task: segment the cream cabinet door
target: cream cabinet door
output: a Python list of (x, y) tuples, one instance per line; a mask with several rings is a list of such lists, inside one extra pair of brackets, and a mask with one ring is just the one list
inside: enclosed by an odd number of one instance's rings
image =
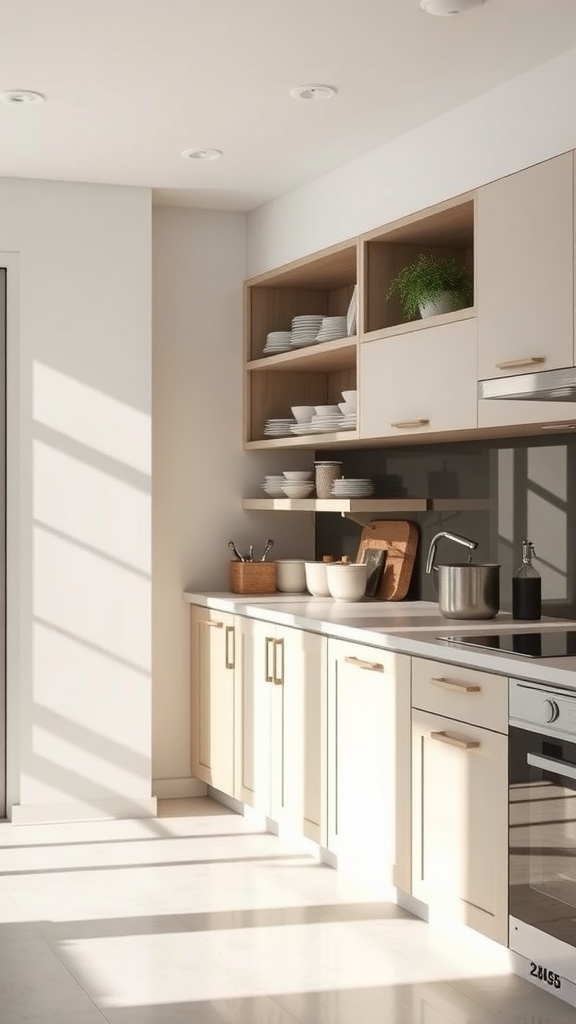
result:
[[(574, 365), (574, 186), (573, 153), (567, 153), (481, 187), (477, 194), (476, 254), (476, 305), (478, 325), (478, 368), (479, 380)], [(479, 400), (479, 426), (569, 420), (574, 416), (574, 406), (569, 403)]]
[(328, 848), (338, 856), (338, 865), (382, 884), (392, 883), (406, 892), (410, 890), (410, 665), (408, 657), (368, 646), (336, 640), (328, 640)]
[(475, 428), (477, 424), (476, 321), (471, 318), (362, 344), (360, 348), (360, 379), (359, 390), (360, 438), (409, 436), (454, 430)]
[(326, 671), (326, 639), (316, 634), (297, 629), (276, 627), (274, 646), (273, 682), (271, 690), (271, 817), (297, 835), (303, 835), (325, 846), (326, 818), (325, 782), (326, 746), (325, 709)]
[(274, 681), (274, 661), (275, 625), (243, 617), (239, 620), (241, 671), (241, 679), (236, 715), (235, 741), (237, 772), (236, 796), (243, 802), (269, 815), (271, 795), (270, 781), (271, 775), (271, 698)]
[(415, 710), (412, 719), (412, 894), (446, 917), (464, 923), (503, 944), (507, 943), (508, 812), (507, 755), (507, 737), (495, 732)]
[(191, 612), (191, 770), (195, 776), (226, 794), (234, 795), (234, 730), (236, 675), (236, 623), (235, 616), (192, 605)]

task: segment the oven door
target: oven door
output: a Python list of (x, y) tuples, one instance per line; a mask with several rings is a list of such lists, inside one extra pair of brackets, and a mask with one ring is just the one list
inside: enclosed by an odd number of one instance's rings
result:
[(509, 916), (576, 948), (576, 742), (511, 726), (509, 752)]

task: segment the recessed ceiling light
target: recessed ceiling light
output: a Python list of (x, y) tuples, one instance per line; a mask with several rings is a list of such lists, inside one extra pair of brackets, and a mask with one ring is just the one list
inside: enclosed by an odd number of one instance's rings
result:
[(8, 90), (0, 92), (0, 99), (7, 103), (15, 105), (29, 105), (44, 102), (47, 97), (43, 94), (35, 91), (27, 90)]
[(420, 7), (427, 13), (432, 15), (451, 16), (466, 12), (474, 7), (484, 4), (487, 0), (421, 0)]
[(336, 87), (329, 85), (304, 85), (296, 87), (290, 90), (290, 96), (295, 99), (304, 100), (324, 100), (329, 99), (335, 96), (337, 92)]
[(182, 151), (182, 157), (192, 160), (201, 161), (207, 161), (216, 160), (223, 156), (222, 150), (209, 148), (207, 149), (189, 149)]

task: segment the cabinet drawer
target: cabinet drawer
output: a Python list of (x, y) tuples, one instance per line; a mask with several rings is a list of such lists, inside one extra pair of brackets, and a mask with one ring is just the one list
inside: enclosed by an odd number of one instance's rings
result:
[(508, 732), (508, 682), (507, 677), (426, 659), (412, 658), (412, 707), (504, 733)]

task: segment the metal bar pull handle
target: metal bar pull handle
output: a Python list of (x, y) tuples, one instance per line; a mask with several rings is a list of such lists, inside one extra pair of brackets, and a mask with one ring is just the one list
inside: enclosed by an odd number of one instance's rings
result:
[(435, 685), (450, 690), (465, 693), (480, 692), (481, 688), (480, 685), (470, 683), (460, 682), (455, 680), (451, 680), (441, 677), (431, 677), (430, 682)]
[(463, 749), (471, 749), (480, 747), (480, 741), (468, 740), (460, 738), (442, 731), (430, 732), (431, 739), (440, 742)]
[(399, 429), (408, 429), (422, 427), (428, 425), (431, 420), (424, 418), (411, 420), (392, 422), (391, 427)]
[(529, 367), (541, 364), (545, 362), (545, 357), (527, 357), (525, 358), (515, 359), (502, 361), (495, 364), (496, 368), (501, 369), (509, 369)]
[(576, 765), (556, 759), (528, 753), (527, 758), (527, 763), (532, 766), (556, 775), (576, 779)]
[[(274, 685), (284, 685), (284, 641), (282, 638), (275, 640), (274, 653), (274, 665), (273, 680)], [(279, 663), (281, 666), (281, 670), (278, 675), (277, 668)], [(278, 657), (278, 650), (280, 654)]]
[(274, 681), (275, 667), (275, 656), (274, 637), (265, 637), (265, 681), (271, 683)]
[(225, 634), (225, 664), (227, 669), (235, 669), (235, 631), (234, 626), (227, 626)]
[(223, 628), (224, 624), (223, 621), (213, 620), (201, 620), (201, 624), (214, 628)]
[(384, 672), (384, 665), (381, 663), (368, 661), (352, 656), (345, 656), (344, 662), (366, 670), (373, 671)]

